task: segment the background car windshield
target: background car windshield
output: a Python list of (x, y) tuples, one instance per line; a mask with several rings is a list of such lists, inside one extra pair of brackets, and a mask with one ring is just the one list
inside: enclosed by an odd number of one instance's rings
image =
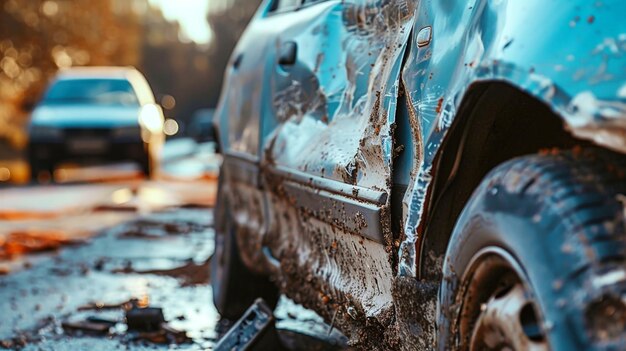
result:
[(79, 79), (71, 80), (59, 80), (51, 87), (44, 98), (43, 104), (94, 104), (117, 105), (131, 106), (138, 105), (138, 101), (134, 91), (131, 85), (128, 81), (120, 79)]

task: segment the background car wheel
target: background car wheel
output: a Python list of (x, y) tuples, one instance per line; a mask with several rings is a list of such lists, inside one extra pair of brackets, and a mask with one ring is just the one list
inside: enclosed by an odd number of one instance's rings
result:
[(30, 169), (30, 175), (31, 183), (39, 183), (41, 179), (40, 177), (43, 172), (46, 172), (48, 178), (50, 182), (54, 182), (54, 165), (47, 162), (43, 162), (39, 160), (31, 158), (29, 159)]
[(218, 206), (216, 216), (220, 223), (216, 223), (215, 244), (215, 251), (211, 260), (211, 283), (213, 291), (213, 301), (218, 311), (223, 318), (234, 320), (238, 319), (254, 301), (257, 297), (262, 297), (270, 307), (274, 308), (278, 302), (279, 294), (277, 287), (265, 277), (254, 274), (247, 269), (240, 258), (236, 241), (236, 228), (228, 210), (228, 206)]
[(465, 208), (455, 227), (444, 262), (444, 276), (439, 297), (439, 350), (591, 350), (599, 346), (625, 350), (626, 342), (626, 228), (625, 221), (626, 167), (623, 157), (596, 150), (577, 150), (515, 159), (497, 168), (483, 182)]
[(149, 153), (146, 153), (146, 154), (139, 162), (142, 174), (148, 179), (152, 179), (154, 174), (154, 162), (152, 158)]

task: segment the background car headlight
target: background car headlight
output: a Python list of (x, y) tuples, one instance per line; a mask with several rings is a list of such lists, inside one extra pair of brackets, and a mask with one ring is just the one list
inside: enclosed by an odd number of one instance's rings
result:
[(141, 128), (138, 126), (129, 126), (127, 127), (123, 127), (115, 128), (112, 133), (113, 138), (133, 138), (137, 139), (140, 138), (141, 134)]
[(63, 137), (63, 132), (60, 128), (45, 126), (32, 126), (30, 129), (30, 137), (33, 138), (59, 139)]
[(140, 112), (139, 119), (139, 123), (149, 131), (153, 133), (161, 133), (163, 129), (163, 116), (160, 107), (156, 105), (152, 104), (147, 104), (142, 107)]

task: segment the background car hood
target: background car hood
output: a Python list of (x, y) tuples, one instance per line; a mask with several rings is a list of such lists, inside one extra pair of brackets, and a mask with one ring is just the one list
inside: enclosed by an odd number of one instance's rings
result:
[(31, 121), (31, 125), (57, 127), (61, 128), (80, 127), (116, 127), (138, 125), (138, 118), (140, 110), (140, 106), (117, 106), (83, 105), (58, 105), (52, 106), (38, 106), (33, 112)]

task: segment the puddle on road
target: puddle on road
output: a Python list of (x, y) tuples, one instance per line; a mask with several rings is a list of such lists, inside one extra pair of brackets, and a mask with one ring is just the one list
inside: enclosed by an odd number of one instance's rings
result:
[[(174, 342), (177, 349), (207, 349), (216, 342), (219, 317), (211, 302), (208, 262), (213, 250), (212, 213), (206, 209), (172, 209), (159, 213), (151, 214), (129, 223), (119, 225), (94, 238), (90, 244), (60, 251), (57, 255), (24, 270), (0, 278), (0, 310), (8, 312), (0, 321), (0, 348), (46, 349), (65, 350), (86, 349), (95, 350), (130, 348), (134, 350), (153, 349), (157, 344), (164, 343), (166, 349)], [(172, 339), (167, 333), (129, 333), (122, 322), (98, 336), (80, 327), (93, 319), (120, 322), (124, 320), (124, 312), (119, 303), (138, 297), (146, 305), (162, 307), (165, 317), (171, 328), (184, 331), (189, 338)], [(142, 238), (120, 238), (119, 233), (132, 226), (136, 229), (165, 227), (168, 235), (161, 240), (146, 240)], [(131, 267), (124, 274), (114, 273), (123, 266)], [(94, 308), (84, 308), (92, 304)]]

